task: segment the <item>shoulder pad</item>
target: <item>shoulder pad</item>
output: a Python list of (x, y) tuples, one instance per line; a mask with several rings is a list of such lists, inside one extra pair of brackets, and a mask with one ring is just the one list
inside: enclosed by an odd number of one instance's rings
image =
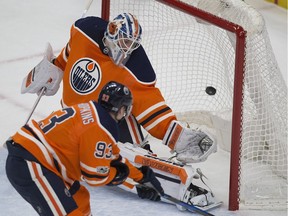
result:
[(98, 17), (91, 16), (89, 17), (82, 18), (76, 21), (74, 25), (78, 28), (85, 34), (98, 44), (102, 44), (102, 39), (104, 35), (104, 32), (106, 28), (108, 22)]
[(156, 75), (152, 66), (144, 49), (141, 45), (139, 48), (134, 51), (132, 53), (130, 58), (126, 64), (126, 66), (136, 77), (139, 81), (147, 83), (155, 82), (156, 78)]

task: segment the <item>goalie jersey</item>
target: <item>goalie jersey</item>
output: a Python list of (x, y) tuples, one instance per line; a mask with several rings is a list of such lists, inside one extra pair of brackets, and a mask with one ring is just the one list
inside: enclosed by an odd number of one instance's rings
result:
[[(94, 102), (90, 101), (91, 102), (79, 104), (56, 111), (46, 118), (38, 122), (33, 120), (19, 130), (12, 138), (14, 142), (18, 143), (33, 155), (34, 155), (41, 164), (55, 173), (64, 179), (66, 183), (72, 185), (74, 181), (83, 179), (89, 184), (93, 186), (101, 186), (111, 182), (116, 174), (116, 169), (110, 166), (110, 161), (119, 158), (119, 149), (116, 144), (119, 135), (117, 123), (112, 118), (101, 106)], [(138, 182), (144, 175), (137, 169), (126, 159), (122, 158), (122, 162), (126, 163), (130, 170), (129, 177)]]
[(103, 86), (109, 81), (115, 81), (124, 84), (131, 90), (133, 97), (133, 108), (132, 113), (140, 124), (152, 135), (162, 140), (171, 121), (176, 119), (171, 109), (167, 106), (161, 93), (155, 86), (156, 80), (156, 76), (151, 64), (142, 46), (135, 50), (124, 67), (118, 67), (111, 61), (108, 55), (108, 49), (104, 45), (102, 41), (107, 22), (100, 18), (96, 17), (87, 17), (82, 19), (77, 20), (71, 28), (70, 35), (70, 39), (68, 43), (62, 50), (58, 57), (54, 60), (54, 64), (64, 71), (63, 82), (63, 88), (62, 103), (63, 107), (96, 99)]

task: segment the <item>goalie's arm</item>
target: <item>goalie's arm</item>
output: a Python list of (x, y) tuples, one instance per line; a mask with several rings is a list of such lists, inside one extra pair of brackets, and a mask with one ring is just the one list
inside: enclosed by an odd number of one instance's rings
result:
[(68, 42), (64, 48), (63, 48), (59, 54), (54, 60), (53, 62), (55, 66), (59, 67), (61, 70), (65, 71), (66, 66), (68, 59), (70, 55), (71, 46), (73, 38), (73, 34), (74, 36), (77, 32), (73, 24), (70, 29), (70, 38)]

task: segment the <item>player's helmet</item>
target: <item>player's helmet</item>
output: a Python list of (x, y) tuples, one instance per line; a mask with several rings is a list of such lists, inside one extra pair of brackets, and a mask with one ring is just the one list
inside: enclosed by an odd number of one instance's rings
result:
[(129, 13), (122, 13), (109, 22), (107, 26), (106, 30), (104, 34), (103, 41), (104, 45), (109, 49), (108, 54), (115, 64), (119, 66), (124, 66), (128, 60), (132, 52), (139, 47), (141, 42), (142, 28), (139, 23), (136, 17)]
[(98, 103), (105, 109), (110, 112), (118, 112), (120, 108), (124, 106), (126, 108), (126, 112), (125, 116), (127, 116), (130, 114), (132, 107), (132, 101), (133, 101), (131, 92), (130, 91), (127, 87), (121, 84), (114, 81), (110, 81), (103, 87), (99, 95), (98, 99)]

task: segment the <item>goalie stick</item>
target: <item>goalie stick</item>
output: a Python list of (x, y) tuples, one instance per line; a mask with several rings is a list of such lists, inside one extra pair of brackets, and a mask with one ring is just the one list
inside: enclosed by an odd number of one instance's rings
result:
[(88, 3), (87, 3), (85, 8), (82, 14), (81, 18), (84, 18), (91, 5), (93, 1), (94, 0), (89, 0)]
[(177, 205), (179, 205), (183, 207), (192, 212), (196, 212), (204, 216), (216, 216), (206, 211), (199, 208), (192, 204), (188, 204), (182, 201), (180, 201), (180, 200), (169, 195), (164, 193), (164, 195), (161, 195), (161, 197), (174, 203)]
[[(154, 187), (152, 188), (158, 192), (158, 193), (162, 198), (167, 200), (177, 205), (179, 205), (183, 207), (192, 212), (196, 212), (204, 216), (216, 216), (212, 214), (204, 210), (203, 210), (192, 204), (188, 204), (180, 200), (165, 193), (163, 194), (159, 193)], [(148, 186), (144, 184), (138, 184), (134, 186), (140, 187), (147, 188)]]
[(43, 87), (40, 92), (35, 102), (29, 115), (24, 125), (26, 125), (29, 121), (37, 106), (41, 98), (44, 94), (46, 89), (46, 87)]
[[(41, 98), (44, 94), (46, 89), (46, 87), (43, 87), (40, 92), (31, 110), (27, 119), (24, 124), (25, 125), (28, 123), (38, 104)], [(6, 147), (6, 140), (2, 145), (5, 149)], [(12, 139), (10, 136), (7, 140), (7, 141)]]

